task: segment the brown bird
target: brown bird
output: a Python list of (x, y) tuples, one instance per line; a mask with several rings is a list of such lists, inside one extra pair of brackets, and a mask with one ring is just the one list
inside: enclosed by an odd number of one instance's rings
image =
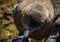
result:
[[(57, 8), (56, 3), (54, 8), (54, 3), (59, 1), (56, 1), (52, 0), (54, 1), (50, 0), (21, 0), (21, 2), (17, 3), (14, 7), (14, 14), (13, 15), (15, 23), (17, 27), (20, 32), (20, 34), (21, 36), (24, 32), (25, 28), (30, 27), (32, 31), (31, 35), (29, 36), (32, 38), (38, 40), (40, 40), (47, 37), (60, 30), (60, 27), (58, 31), (57, 27), (55, 27), (56, 25), (55, 26), (56, 22), (54, 22), (58, 19), (56, 18), (59, 18), (58, 14), (59, 16), (59, 13), (57, 14), (54, 12), (58, 10), (56, 9), (55, 11), (56, 6)], [(58, 22), (57, 24), (59, 25)], [(58, 25), (58, 27), (59, 27), (59, 26)], [(58, 16), (58, 17), (57, 17), (57, 16)]]

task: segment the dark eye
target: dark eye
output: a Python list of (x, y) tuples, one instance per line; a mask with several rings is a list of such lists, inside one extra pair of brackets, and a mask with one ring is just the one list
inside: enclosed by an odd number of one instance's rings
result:
[(37, 19), (29, 15), (22, 18), (22, 23), (25, 27), (26, 25), (32, 28), (36, 28), (41, 26), (43, 23), (42, 21), (37, 21)]
[(4, 10), (4, 8), (1, 8), (1, 10)]
[(36, 19), (31, 17), (30, 18), (30, 27), (34, 27), (34, 28), (38, 27), (42, 24), (43, 24), (42, 20), (41, 22), (36, 21)]

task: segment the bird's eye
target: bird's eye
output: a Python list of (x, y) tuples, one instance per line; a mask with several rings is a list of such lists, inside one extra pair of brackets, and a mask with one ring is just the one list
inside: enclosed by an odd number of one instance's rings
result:
[(23, 17), (22, 20), (22, 25), (25, 27), (30, 26), (28, 27), (35, 28), (36, 28), (42, 25), (43, 23), (43, 21), (37, 21), (37, 19), (36, 19), (30, 15)]
[(34, 28), (38, 27), (42, 24), (43, 24), (42, 20), (41, 22), (39, 22), (34, 18), (30, 17), (30, 27), (34, 27)]

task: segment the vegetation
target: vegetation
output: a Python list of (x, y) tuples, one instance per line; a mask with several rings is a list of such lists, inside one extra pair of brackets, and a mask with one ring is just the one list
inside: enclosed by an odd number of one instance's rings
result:
[(14, 23), (13, 16), (12, 18), (13, 12), (13, 7), (16, 2), (16, 0), (0, 0), (0, 41), (6, 42), (10, 42), (8, 41), (10, 40), (18, 37), (19, 32), (16, 27)]

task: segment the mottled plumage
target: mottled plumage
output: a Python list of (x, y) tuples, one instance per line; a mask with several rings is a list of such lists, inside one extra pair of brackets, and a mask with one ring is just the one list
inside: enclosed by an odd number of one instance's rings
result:
[[(19, 31), (20, 31), (20, 35), (23, 34), (24, 30), (27, 26), (30, 26), (32, 30), (34, 30), (31, 34), (30, 37), (35, 39), (40, 40), (43, 38), (50, 36), (52, 34), (56, 32), (59, 32), (60, 29), (59, 27), (56, 27), (56, 24), (58, 24), (60, 26), (60, 24), (56, 23), (57, 18), (59, 18), (59, 17), (57, 17), (60, 14), (56, 12), (57, 10), (56, 7), (59, 8), (58, 6), (56, 6), (57, 4), (53, 4), (59, 1), (57, 1), (55, 2), (54, 0), (21, 0), (21, 2), (18, 3), (15, 5), (15, 7), (14, 7), (14, 14), (13, 14), (14, 20), (15, 20), (15, 23)], [(36, 29), (35, 31), (34, 29)], [(54, 7), (55, 6), (55, 7)], [(29, 18), (28, 17), (29, 17)], [(28, 18), (28, 19), (27, 18)], [(41, 23), (41, 24), (40, 24)]]

